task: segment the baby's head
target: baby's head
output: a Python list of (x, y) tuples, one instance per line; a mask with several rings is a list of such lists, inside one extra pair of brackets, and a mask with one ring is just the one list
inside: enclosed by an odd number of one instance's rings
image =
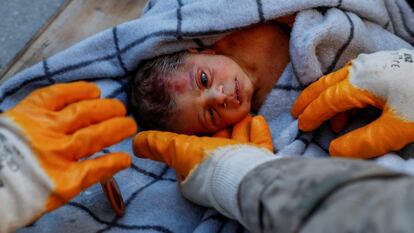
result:
[(188, 134), (202, 134), (215, 132), (240, 120), (249, 113), (254, 89), (250, 78), (236, 62), (228, 57), (214, 54), (210, 49), (203, 52), (184, 52), (158, 57), (147, 61), (139, 67), (131, 86), (129, 101), (134, 115), (140, 127), (144, 129), (164, 130)]

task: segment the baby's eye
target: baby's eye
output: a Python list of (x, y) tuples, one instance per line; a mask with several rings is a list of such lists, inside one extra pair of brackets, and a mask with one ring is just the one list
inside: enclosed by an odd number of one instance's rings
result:
[(201, 70), (200, 78), (200, 82), (203, 87), (207, 88), (208, 86), (208, 77), (206, 73), (202, 71)]

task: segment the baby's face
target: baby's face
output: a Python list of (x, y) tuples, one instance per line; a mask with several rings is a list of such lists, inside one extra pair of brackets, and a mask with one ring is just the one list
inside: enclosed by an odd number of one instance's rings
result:
[(172, 127), (175, 132), (189, 134), (199, 134), (215, 132), (232, 124), (240, 120), (249, 113), (254, 89), (251, 81), (247, 75), (236, 62), (226, 56), (203, 54), (191, 54), (186, 59), (186, 63), (185, 68), (168, 79), (167, 84), (168, 89), (172, 92), (177, 108), (177, 112), (175, 120)]

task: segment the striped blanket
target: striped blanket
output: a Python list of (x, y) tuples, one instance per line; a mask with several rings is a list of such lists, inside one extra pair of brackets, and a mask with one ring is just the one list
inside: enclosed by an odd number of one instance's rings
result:
[[(270, 123), (275, 145), (282, 156), (298, 155), (318, 157), (327, 156), (326, 149), (330, 140), (335, 136), (326, 126), (311, 134), (303, 134), (298, 131), (296, 121), (289, 114), (291, 104), (303, 87), (312, 82), (322, 75), (337, 69), (360, 53), (399, 48), (412, 48), (414, 41), (414, 12), (405, 0), (297, 0), (293, 1), (279, 0), (150, 0), (147, 4), (142, 17), (101, 32), (19, 73), (0, 86), (0, 109), (4, 111), (13, 106), (32, 90), (55, 83), (85, 80), (94, 82), (101, 88), (103, 97), (114, 97), (125, 101), (128, 83), (139, 63), (144, 59), (189, 48), (209, 46), (233, 30), (280, 17), (297, 13), (291, 35), (290, 48), (291, 62), (260, 111)], [(87, 190), (63, 207), (43, 217), (27, 228), (23, 228), (19, 232), (177, 232), (240, 232), (244, 229), (235, 222), (223, 217), (213, 210), (194, 205), (183, 199), (178, 190), (174, 171), (163, 164), (134, 157), (132, 168), (119, 173), (116, 177), (127, 205), (125, 217), (119, 218), (113, 212), (98, 185)], [(396, 154), (388, 154), (378, 162), (410, 172), (411, 160), (404, 160)], [(130, 138), (101, 152), (124, 150), (132, 155)], [(363, 121), (353, 122), (354, 126), (362, 125)], [(408, 146), (406, 155), (412, 150)]]

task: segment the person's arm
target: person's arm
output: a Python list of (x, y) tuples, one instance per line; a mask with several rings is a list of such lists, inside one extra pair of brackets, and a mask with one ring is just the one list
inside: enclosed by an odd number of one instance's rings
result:
[(220, 133), (214, 137), (202, 137), (183, 135), (168, 132), (150, 131), (139, 132), (134, 139), (133, 146), (135, 155), (142, 157), (164, 162), (175, 169), (177, 173), (181, 178), (180, 186), (183, 193), (186, 198), (198, 204), (209, 207), (213, 207), (223, 214), (231, 218), (242, 221), (237, 203), (237, 194), (239, 185), (241, 181), (246, 174), (257, 166), (267, 161), (277, 159), (273, 152), (270, 131), (263, 117), (259, 116), (252, 117), (248, 116), (233, 127), (230, 133)]
[[(134, 152), (138, 155), (165, 162), (174, 168), (183, 179), (180, 183), (181, 190), (186, 198), (198, 204), (214, 208), (224, 215), (237, 220), (252, 232), (365, 232), (369, 231), (382, 232), (393, 232), (399, 229), (403, 232), (411, 232), (414, 224), (409, 217), (414, 214), (412, 189), (414, 185), (414, 179), (404, 174), (391, 171), (369, 162), (350, 160), (328, 159), (280, 158), (269, 151), (248, 143), (244, 139), (237, 141), (227, 139), (181, 135), (165, 132), (150, 131), (139, 133), (134, 140)], [(247, 141), (254, 142), (254, 137), (250, 137)], [(253, 128), (252, 132), (263, 132)], [(233, 134), (230, 138), (240, 138)]]
[(412, 232), (414, 224), (411, 218), (414, 213), (414, 197), (413, 192), (414, 178), (408, 175), (389, 170), (371, 162), (356, 160), (334, 159), (322, 159), (295, 157), (291, 157), (267, 162), (257, 167), (244, 177), (239, 188), (238, 201), (243, 223), (252, 232), (270, 233), (275, 232), (328, 233), (335, 232), (339, 233), (354, 232)]
[(77, 82), (68, 84), (58, 84), (37, 90), (32, 93), (13, 108), (0, 115), (0, 232), (11, 232), (30, 223), (44, 214), (64, 204), (83, 190), (95, 183), (109, 178), (114, 174), (130, 165), (131, 159), (128, 154), (122, 152), (109, 154), (92, 159), (79, 160), (87, 157), (134, 134), (136, 130), (136, 125), (132, 119), (125, 117), (126, 109), (118, 100), (99, 99), (100, 91), (96, 85), (84, 82)]
[(414, 226), (414, 222), (408, 217), (414, 214), (412, 190), (414, 186), (414, 179), (408, 175), (386, 169), (374, 163), (355, 160), (333, 159), (312, 159), (299, 157), (281, 158), (247, 148), (239, 148), (226, 153), (216, 154), (205, 159), (199, 166), (181, 185), (184, 196), (196, 203), (214, 208), (223, 214), (238, 221), (251, 232), (262, 232), (266, 233), (281, 232), (317, 232), (321, 233), (340, 232), (394, 232), (398, 230), (402, 232), (411, 232)]

